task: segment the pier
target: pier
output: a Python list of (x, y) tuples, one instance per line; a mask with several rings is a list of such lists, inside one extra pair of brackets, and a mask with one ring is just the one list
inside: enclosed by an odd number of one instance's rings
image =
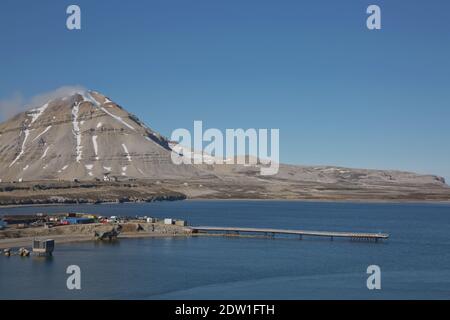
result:
[(221, 232), (227, 234), (234, 234), (238, 235), (242, 233), (261, 234), (266, 236), (275, 237), (276, 234), (295, 235), (301, 239), (305, 236), (318, 237), (326, 237), (332, 240), (335, 238), (346, 238), (352, 240), (361, 240), (378, 242), (378, 240), (388, 239), (390, 234), (380, 233), (350, 232), (340, 232), (318, 231), (295, 230), (283, 229), (261, 228), (224, 227), (198, 226), (200, 227), (190, 227), (194, 233), (206, 233)]

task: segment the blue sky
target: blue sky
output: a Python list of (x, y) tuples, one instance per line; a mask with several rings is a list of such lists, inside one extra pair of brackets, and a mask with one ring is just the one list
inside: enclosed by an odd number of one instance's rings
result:
[[(82, 1), (44, 0), (37, 1), (3, 0), (0, 5), (0, 100), (6, 100), (20, 93), (26, 98), (67, 85), (81, 85), (104, 93), (139, 117), (156, 130), (167, 136), (176, 128), (192, 128), (194, 120), (203, 120), (205, 128), (280, 128), (280, 155), (283, 162), (301, 164), (327, 164), (353, 167), (398, 169), (437, 174), (450, 178), (450, 4), (447, 0), (411, 1), (239, 0)], [(66, 6), (77, 3), (82, 9), (82, 31), (68, 31), (65, 26)], [(365, 25), (368, 4), (378, 4), (382, 10), (382, 31), (369, 31)]]

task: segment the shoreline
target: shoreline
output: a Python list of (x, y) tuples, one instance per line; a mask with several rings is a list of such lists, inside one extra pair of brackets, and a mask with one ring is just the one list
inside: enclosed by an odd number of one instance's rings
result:
[[(62, 244), (85, 242), (96, 242), (100, 243), (104, 242), (106, 243), (110, 241), (96, 240), (93, 236), (80, 234), (81, 235), (62, 235), (30, 237), (0, 239), (0, 250), (7, 249), (5, 248), (14, 249), (22, 247), (28, 248), (31, 246), (33, 239), (38, 238), (47, 238), (55, 240), (55, 245)], [(125, 234), (121, 234), (116, 240), (126, 239), (149, 238), (163, 238), (190, 237), (190, 234), (164, 234), (138, 233), (129, 233)]]
[(224, 201), (239, 201), (246, 202), (244, 201), (259, 202), (271, 202), (269, 201), (278, 202), (306, 202), (329, 203), (354, 203), (377, 204), (383, 203), (400, 204), (450, 204), (450, 200), (405, 200), (397, 199), (393, 200), (383, 199), (286, 199), (282, 198), (264, 199), (245, 199), (239, 198), (215, 199), (189, 198), (182, 201), (194, 202), (198, 201), (199, 202), (207, 202)]
[[(198, 202), (213, 202), (228, 201), (243, 202), (247, 201), (252, 202), (300, 202), (315, 203), (313, 202), (322, 203), (343, 203), (366, 204), (450, 204), (450, 200), (430, 200), (388, 199), (287, 199), (283, 198), (263, 199), (259, 199), (251, 198), (247, 199), (239, 198), (228, 198), (224, 199), (218, 198), (213, 199), (211, 198), (188, 198), (183, 200), (177, 200), (175, 201)], [(108, 205), (137, 204), (147, 204), (153, 202), (140, 202), (131, 201), (122, 203), (112, 202), (90, 203), (46, 203), (34, 204), (0, 205), (0, 210), (3, 208), (15, 208), (38, 207), (47, 207), (70, 206), (75, 207), (81, 205), (95, 206)], [(161, 200), (155, 202), (173, 202), (173, 200)]]
[[(265, 239), (271, 237), (262, 235), (254, 235), (218, 233), (188, 233), (182, 234), (142, 233), (128, 233), (126, 234), (121, 234), (115, 241), (134, 239), (148, 239), (153, 238), (157, 239), (166, 238), (181, 238), (204, 237), (219, 237), (242, 238), (261, 238)], [(109, 241), (96, 239), (91, 236), (85, 235), (73, 235), (68, 237), (67, 235), (59, 235), (51, 237), (46, 237), (55, 240), (55, 244), (63, 244), (87, 242), (108, 243)], [(29, 248), (34, 238), (46, 238), (41, 236), (42, 237), (26, 237), (20, 238), (0, 239), (0, 250), (7, 249), (17, 249), (21, 247)]]
[[(56, 244), (84, 241), (106, 241), (97, 239), (100, 234), (107, 234), (116, 231), (117, 224), (111, 223), (106, 224), (98, 223), (76, 224), (63, 225), (51, 228), (46, 228), (45, 226), (24, 228), (19, 229), (15, 228), (8, 228), (0, 231), (0, 250), (7, 248), (32, 247), (34, 239), (50, 239), (54, 240)], [(169, 225), (159, 222), (153, 223), (138, 221), (130, 221), (119, 224), (121, 227), (118, 235), (111, 236), (115, 239), (146, 237), (168, 237), (187, 236), (192, 233), (192, 229), (174, 224)]]

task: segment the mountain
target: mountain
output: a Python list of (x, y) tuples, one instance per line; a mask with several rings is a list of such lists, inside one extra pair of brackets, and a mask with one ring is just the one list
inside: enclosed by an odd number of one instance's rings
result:
[(104, 95), (94, 91), (78, 90), (19, 114), (0, 125), (0, 204), (64, 202), (145, 201), (160, 199), (201, 198), (222, 199), (238, 198), (249, 199), (280, 199), (360, 200), (450, 200), (450, 190), (443, 178), (433, 175), (422, 175), (403, 171), (356, 169), (328, 166), (300, 166), (280, 164), (279, 173), (273, 176), (261, 176), (259, 165), (212, 164), (194, 165), (174, 165), (171, 159), (171, 142), (148, 127), (136, 117)]
[(5, 182), (14, 181), (20, 182), (42, 180), (88, 181), (93, 179), (150, 178), (177, 178), (201, 175), (201, 171), (192, 166), (181, 165), (173, 166), (170, 156), (171, 151), (168, 140), (146, 126), (138, 118), (131, 114), (102, 94), (92, 91), (81, 91), (69, 96), (59, 98), (20, 114), (0, 125), (0, 180)]

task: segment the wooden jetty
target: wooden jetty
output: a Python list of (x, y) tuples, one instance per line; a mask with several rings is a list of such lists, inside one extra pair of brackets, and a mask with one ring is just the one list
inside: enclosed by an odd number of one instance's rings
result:
[(345, 238), (355, 240), (377, 241), (389, 238), (389, 234), (379, 233), (348, 232), (339, 232), (317, 231), (295, 230), (264, 228), (253, 228), (231, 227), (222, 227), (201, 226), (197, 227), (190, 227), (194, 233), (209, 233), (216, 232), (228, 234), (239, 234), (244, 233), (261, 234), (273, 237), (277, 234), (295, 235), (302, 239), (303, 236), (322, 237), (327, 237), (332, 240), (335, 238)]

